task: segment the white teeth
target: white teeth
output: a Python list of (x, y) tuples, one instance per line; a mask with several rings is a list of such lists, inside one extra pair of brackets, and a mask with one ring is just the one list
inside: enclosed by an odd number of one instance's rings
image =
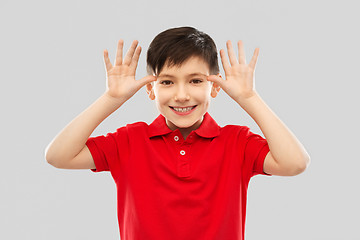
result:
[(172, 108), (176, 111), (181, 112), (186, 112), (191, 110), (195, 107), (181, 108), (174, 108), (176, 107)]

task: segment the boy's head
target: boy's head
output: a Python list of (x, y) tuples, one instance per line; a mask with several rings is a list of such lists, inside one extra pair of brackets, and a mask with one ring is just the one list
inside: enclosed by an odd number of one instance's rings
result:
[(207, 34), (192, 27), (180, 27), (178, 28), (172, 28), (159, 33), (150, 44), (147, 53), (147, 71), (149, 75), (159, 75), (162, 69), (165, 65), (172, 66), (179, 66), (188, 59), (193, 56), (197, 56), (203, 59), (208, 65), (211, 76), (219, 73), (218, 59), (216, 46), (212, 38)]
[[(166, 118), (166, 122), (170, 129), (174, 130), (175, 128), (185, 129), (189, 132), (199, 127), (209, 106), (210, 100), (210, 96), (215, 97), (221, 88), (214, 83), (207, 81), (207, 76), (212, 75), (219, 75), (219, 70), (216, 45), (210, 36), (191, 27), (180, 27), (166, 30), (157, 35), (151, 43), (147, 52), (147, 71), (149, 75), (155, 75), (158, 79), (154, 82), (147, 84), (146, 89), (150, 99), (155, 100), (160, 113)], [(195, 107), (192, 111), (184, 107)]]

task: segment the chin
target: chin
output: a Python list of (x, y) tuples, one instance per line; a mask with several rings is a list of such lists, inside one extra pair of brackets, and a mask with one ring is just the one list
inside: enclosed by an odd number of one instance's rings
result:
[(174, 121), (171, 120), (173, 119), (168, 119), (168, 121), (169, 121), (177, 128), (185, 129), (189, 128), (197, 128), (199, 127), (201, 123), (197, 127), (194, 125), (197, 125), (201, 120), (202, 116), (199, 116), (195, 119), (174, 119)]

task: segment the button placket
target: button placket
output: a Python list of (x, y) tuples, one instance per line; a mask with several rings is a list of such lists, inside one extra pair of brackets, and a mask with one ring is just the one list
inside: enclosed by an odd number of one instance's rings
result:
[(181, 146), (178, 153), (179, 153), (178, 158), (178, 176), (181, 177), (185, 178), (186, 177), (190, 177), (190, 163), (188, 154), (187, 154), (189, 146), (185, 144), (186, 145), (181, 145)]

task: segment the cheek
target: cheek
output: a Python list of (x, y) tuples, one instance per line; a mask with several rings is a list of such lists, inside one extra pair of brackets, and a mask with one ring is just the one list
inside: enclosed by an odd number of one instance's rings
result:
[(196, 87), (196, 90), (203, 95), (210, 95), (211, 91), (211, 87), (212, 87), (210, 82), (205, 82), (207, 83), (203, 83), (201, 86), (200, 88), (200, 85), (197, 89)]
[(161, 89), (159, 89), (154, 91), (155, 97), (156, 100), (157, 98), (157, 103), (159, 104), (163, 104), (169, 102), (171, 100), (172, 96), (171, 92), (170, 91), (166, 91), (165, 89), (165, 91)]
[(207, 85), (208, 86), (205, 86), (199, 89), (198, 90), (196, 95), (205, 100), (205, 99), (209, 98), (209, 97), (211, 93), (211, 87)]

